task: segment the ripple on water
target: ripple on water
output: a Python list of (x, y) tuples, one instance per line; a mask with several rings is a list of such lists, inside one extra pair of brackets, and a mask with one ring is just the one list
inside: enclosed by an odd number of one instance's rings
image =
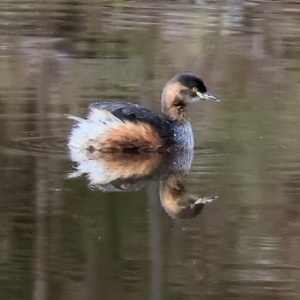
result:
[(55, 158), (59, 158), (63, 159), (67, 158), (67, 148), (65, 139), (51, 136), (41, 136), (37, 137), (31, 137), (16, 139), (9, 142), (7, 146), (1, 146), (0, 149), (3, 153), (18, 155), (49, 156), (55, 156)]

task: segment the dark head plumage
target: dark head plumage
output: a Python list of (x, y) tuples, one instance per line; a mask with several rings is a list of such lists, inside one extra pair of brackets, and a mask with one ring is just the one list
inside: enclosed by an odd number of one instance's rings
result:
[(207, 89), (202, 80), (197, 76), (193, 74), (189, 73), (183, 73), (176, 76), (172, 79), (172, 81), (181, 83), (184, 86), (192, 90), (193, 88), (197, 88), (198, 91), (202, 93), (208, 92), (207, 91)]

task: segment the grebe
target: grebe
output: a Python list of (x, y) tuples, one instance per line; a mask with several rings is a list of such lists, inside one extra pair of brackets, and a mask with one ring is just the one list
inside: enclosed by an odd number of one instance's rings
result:
[(76, 149), (93, 151), (111, 152), (120, 151), (124, 152), (161, 151), (165, 151), (170, 149), (193, 148), (194, 144), (192, 129), (186, 113), (186, 107), (187, 105), (200, 100), (210, 100), (218, 102), (220, 100), (208, 92), (202, 80), (194, 74), (184, 73), (176, 76), (167, 83), (163, 90), (161, 100), (163, 117), (159, 117), (150, 110), (136, 104), (124, 102), (97, 102), (90, 105), (90, 112), (87, 119), (83, 119), (75, 116), (68, 115), (69, 118), (75, 120), (76, 124), (70, 134), (68, 144), (69, 148)]

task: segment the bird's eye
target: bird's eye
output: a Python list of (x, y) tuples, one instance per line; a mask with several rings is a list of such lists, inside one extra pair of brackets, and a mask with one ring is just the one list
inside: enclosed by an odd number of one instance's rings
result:
[(199, 90), (195, 87), (192, 88), (193, 92), (197, 92)]

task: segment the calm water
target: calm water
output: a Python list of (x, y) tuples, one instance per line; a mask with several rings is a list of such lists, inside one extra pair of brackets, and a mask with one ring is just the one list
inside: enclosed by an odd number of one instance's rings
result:
[[(0, 3), (0, 120), (1, 124), (0, 147), (0, 299), (152, 299), (300, 299), (300, 23), (300, 1), (166, 1), (162, 2), (81, 0), (69, 1), (31, 1), (7, 0)], [(64, 113), (85, 116), (90, 103), (99, 100), (120, 100), (136, 102), (159, 112), (161, 89), (174, 74), (188, 70), (201, 76), (211, 92), (222, 100), (219, 104), (204, 102), (189, 108), (196, 142), (195, 152), (191, 168), (184, 184), (187, 192), (200, 197), (218, 195), (218, 199), (206, 205), (196, 218), (184, 220), (164, 209), (160, 200), (159, 187), (169, 177), (149, 176), (135, 190), (124, 192), (103, 192), (91, 188), (85, 175), (68, 179), (76, 164), (69, 159), (66, 141), (73, 124)]]

